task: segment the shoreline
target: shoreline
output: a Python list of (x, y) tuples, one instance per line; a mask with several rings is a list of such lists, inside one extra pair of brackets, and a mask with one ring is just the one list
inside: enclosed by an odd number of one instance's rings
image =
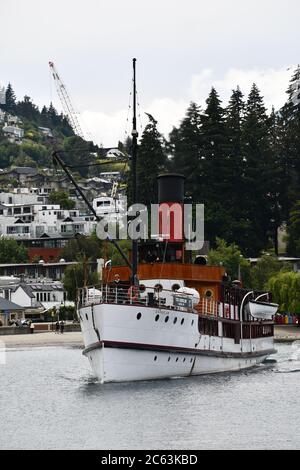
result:
[[(50, 347), (59, 346), (84, 348), (82, 333), (81, 331), (71, 332), (65, 332), (62, 334), (58, 334), (54, 332), (46, 332), (36, 332), (33, 334), (28, 334), (6, 335), (0, 336), (0, 348), (3, 344), (7, 350), (12, 349), (43, 347)], [(288, 325), (284, 326), (280, 325), (275, 325), (275, 336), (274, 343), (290, 343), (297, 340), (300, 340), (300, 328), (298, 327)]]
[(57, 334), (53, 332), (42, 332), (31, 334), (6, 335), (0, 336), (0, 346), (2, 342), (7, 350), (12, 349), (30, 348), (41, 347), (65, 346), (70, 347), (79, 347), (83, 348), (83, 340), (81, 331), (76, 332), (65, 332), (62, 334)]

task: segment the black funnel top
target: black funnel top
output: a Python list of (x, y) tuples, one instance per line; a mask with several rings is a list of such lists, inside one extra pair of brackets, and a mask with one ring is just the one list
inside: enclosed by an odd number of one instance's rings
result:
[(167, 202), (173, 202), (184, 203), (184, 181), (185, 177), (183, 175), (174, 173), (169, 173), (167, 174), (162, 174), (158, 176), (158, 202), (159, 204)]

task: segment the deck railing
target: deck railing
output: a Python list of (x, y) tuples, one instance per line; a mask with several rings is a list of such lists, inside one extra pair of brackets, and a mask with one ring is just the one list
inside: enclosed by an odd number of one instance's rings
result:
[[(199, 302), (196, 304), (192, 294), (164, 289), (160, 290), (155, 287), (147, 287), (145, 291), (140, 291), (136, 288), (128, 286), (120, 286), (113, 284), (100, 284), (102, 285), (90, 286), (78, 289), (77, 300), (78, 307), (88, 306), (94, 304), (126, 304), (140, 306), (140, 305), (190, 312), (196, 312), (203, 315), (239, 321), (239, 306), (225, 303), (205, 297), (201, 297)], [(244, 321), (255, 321), (250, 315), (244, 313)]]
[(141, 292), (136, 287), (126, 287), (107, 284), (103, 284), (98, 286), (89, 286), (78, 289), (77, 300), (79, 307), (87, 306), (93, 304), (107, 303), (124, 304), (150, 306), (169, 309), (173, 309), (187, 311), (194, 311), (193, 300), (193, 296), (194, 295), (182, 292), (178, 293), (171, 290), (164, 289), (160, 290), (154, 287), (147, 287), (145, 291)]

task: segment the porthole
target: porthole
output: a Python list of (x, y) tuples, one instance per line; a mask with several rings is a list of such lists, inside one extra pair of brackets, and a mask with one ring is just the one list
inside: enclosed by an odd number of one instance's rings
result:
[(182, 326), (184, 322), (184, 318), (182, 318), (181, 323)]
[(171, 287), (173, 292), (179, 291), (177, 290), (180, 289), (180, 285), (176, 283), (171, 286), (173, 287)]
[(178, 362), (178, 356), (176, 359), (176, 362)]
[(137, 320), (139, 320), (140, 319), (142, 315), (141, 312), (138, 312), (137, 316)]
[(161, 292), (163, 288), (161, 284), (156, 284), (154, 287), (154, 289), (156, 293)]
[(169, 316), (166, 316), (165, 319), (165, 323), (167, 323), (169, 319)]
[(146, 289), (146, 286), (142, 284), (141, 285), (140, 283), (139, 288), (140, 293), (144, 293)]
[(168, 361), (169, 363), (171, 358), (169, 357), (168, 357)]
[(208, 288), (205, 292), (205, 297), (208, 298), (212, 298), (213, 296), (213, 291), (209, 289)]
[(190, 360), (190, 363), (192, 363), (193, 359), (192, 357)]
[(186, 358), (184, 358), (183, 361), (184, 363), (186, 360)]
[(155, 321), (158, 321), (159, 319), (159, 315), (157, 314), (155, 318)]
[(197, 343), (195, 343), (195, 349), (197, 347)]
[(177, 321), (177, 317), (175, 317), (173, 321), (173, 322), (175, 325)]
[(86, 316), (86, 320), (88, 321), (88, 314), (84, 315)]
[(154, 361), (157, 361), (157, 356), (154, 356)]
[(192, 327), (194, 323), (194, 320), (192, 320), (191, 325)]

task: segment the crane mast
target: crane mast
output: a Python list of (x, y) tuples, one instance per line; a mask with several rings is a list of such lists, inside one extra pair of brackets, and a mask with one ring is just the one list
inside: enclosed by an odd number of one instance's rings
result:
[(53, 62), (49, 61), (49, 65), (56, 87), (58, 95), (60, 99), (63, 109), (64, 113), (68, 118), (70, 124), (75, 134), (79, 136), (83, 139), (86, 139), (80, 125), (76, 112), (72, 104), (72, 102), (65, 85), (64, 84), (61, 79)]

